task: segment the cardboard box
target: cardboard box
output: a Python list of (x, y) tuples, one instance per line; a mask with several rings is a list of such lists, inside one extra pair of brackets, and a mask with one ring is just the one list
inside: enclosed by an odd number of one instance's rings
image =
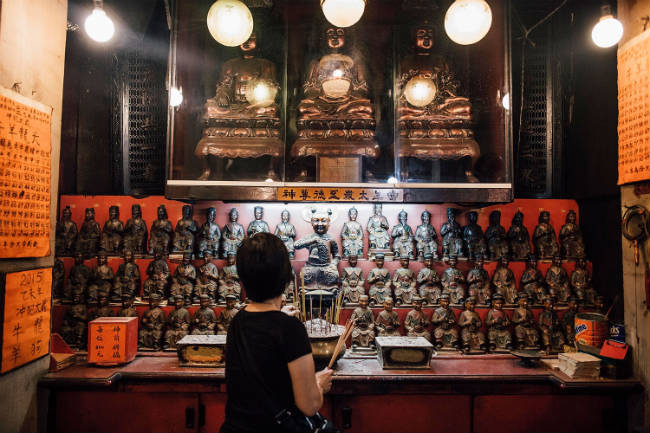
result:
[(127, 363), (133, 360), (137, 355), (138, 321), (138, 317), (102, 317), (89, 322), (88, 339), (88, 362), (100, 365), (117, 365)]

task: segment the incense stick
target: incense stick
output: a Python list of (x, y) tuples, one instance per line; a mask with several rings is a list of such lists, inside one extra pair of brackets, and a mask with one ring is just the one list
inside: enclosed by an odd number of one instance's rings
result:
[(337, 357), (342, 345), (344, 345), (347, 339), (351, 333), (353, 329), (353, 322), (350, 318), (345, 326), (344, 330), (341, 335), (340, 335), (329, 363), (327, 367), (331, 369)]

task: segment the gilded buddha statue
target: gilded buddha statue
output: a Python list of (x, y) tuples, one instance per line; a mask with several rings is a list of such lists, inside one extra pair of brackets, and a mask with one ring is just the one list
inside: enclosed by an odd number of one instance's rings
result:
[(257, 35), (254, 31), (247, 41), (240, 45), (241, 56), (226, 61), (222, 66), (219, 80), (216, 86), (215, 96), (206, 101), (203, 119), (203, 135), (195, 150), (195, 155), (203, 161), (203, 171), (198, 180), (208, 180), (212, 174), (208, 156), (212, 155), (219, 158), (254, 158), (271, 155), (271, 163), (269, 175), (275, 178), (274, 165), (274, 158), (280, 157), (283, 152), (283, 146), (280, 140), (280, 112), (278, 104), (275, 102), (279, 86), (276, 76), (276, 67), (274, 63), (266, 59), (256, 57), (257, 43)]
[[(317, 178), (322, 181), (361, 181), (360, 176), (361, 170), (359, 158), (365, 156), (376, 158), (379, 154), (379, 147), (375, 140), (375, 115), (373, 106), (369, 96), (369, 92), (364, 63), (344, 52), (346, 41), (346, 30), (342, 28), (328, 27), (325, 32), (328, 53), (311, 62), (306, 79), (303, 85), (303, 97), (298, 106), (298, 118), (297, 122), (298, 138), (294, 144), (291, 153), (293, 157), (315, 156), (319, 158), (320, 173)], [(353, 158), (357, 164), (351, 171), (334, 173), (324, 158)]]
[(400, 156), (404, 158), (412, 157), (425, 160), (458, 160), (469, 157), (469, 161), (465, 167), (465, 174), (469, 181), (477, 181), (472, 172), (472, 168), (480, 153), (471, 125), (472, 121), (471, 103), (468, 98), (459, 94), (459, 85), (451, 68), (445, 58), (433, 51), (435, 39), (433, 27), (426, 21), (414, 29), (415, 45), (415, 52), (403, 58), (400, 64), (398, 77), (399, 101), (397, 112), (400, 136)]

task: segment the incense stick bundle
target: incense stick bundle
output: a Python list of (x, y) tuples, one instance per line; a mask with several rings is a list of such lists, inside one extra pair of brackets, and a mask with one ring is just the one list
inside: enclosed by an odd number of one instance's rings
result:
[(346, 324), (344, 330), (340, 336), (338, 340), (327, 368), (332, 368), (333, 365), (341, 348), (341, 346), (345, 344), (345, 342), (352, 332), (354, 323), (350, 318)]

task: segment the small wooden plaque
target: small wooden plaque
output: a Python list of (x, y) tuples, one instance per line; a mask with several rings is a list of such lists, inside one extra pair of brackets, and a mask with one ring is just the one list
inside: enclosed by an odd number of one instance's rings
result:
[(192, 367), (224, 367), (226, 358), (225, 348), (226, 344), (226, 335), (187, 335), (176, 343), (179, 362), (179, 366)]
[(392, 336), (390, 337), (376, 337), (375, 341), (377, 348), (378, 356), (378, 361), (383, 369), (428, 369), (431, 358), (433, 354), (433, 345), (423, 337)]
[(317, 156), (318, 170), (318, 181), (322, 182), (345, 183), (360, 183), (362, 180), (362, 162), (360, 156), (346, 157), (335, 157)]
[(102, 317), (89, 322), (88, 339), (88, 362), (100, 365), (115, 365), (127, 363), (131, 361), (136, 357), (137, 351), (138, 327), (138, 317)]

